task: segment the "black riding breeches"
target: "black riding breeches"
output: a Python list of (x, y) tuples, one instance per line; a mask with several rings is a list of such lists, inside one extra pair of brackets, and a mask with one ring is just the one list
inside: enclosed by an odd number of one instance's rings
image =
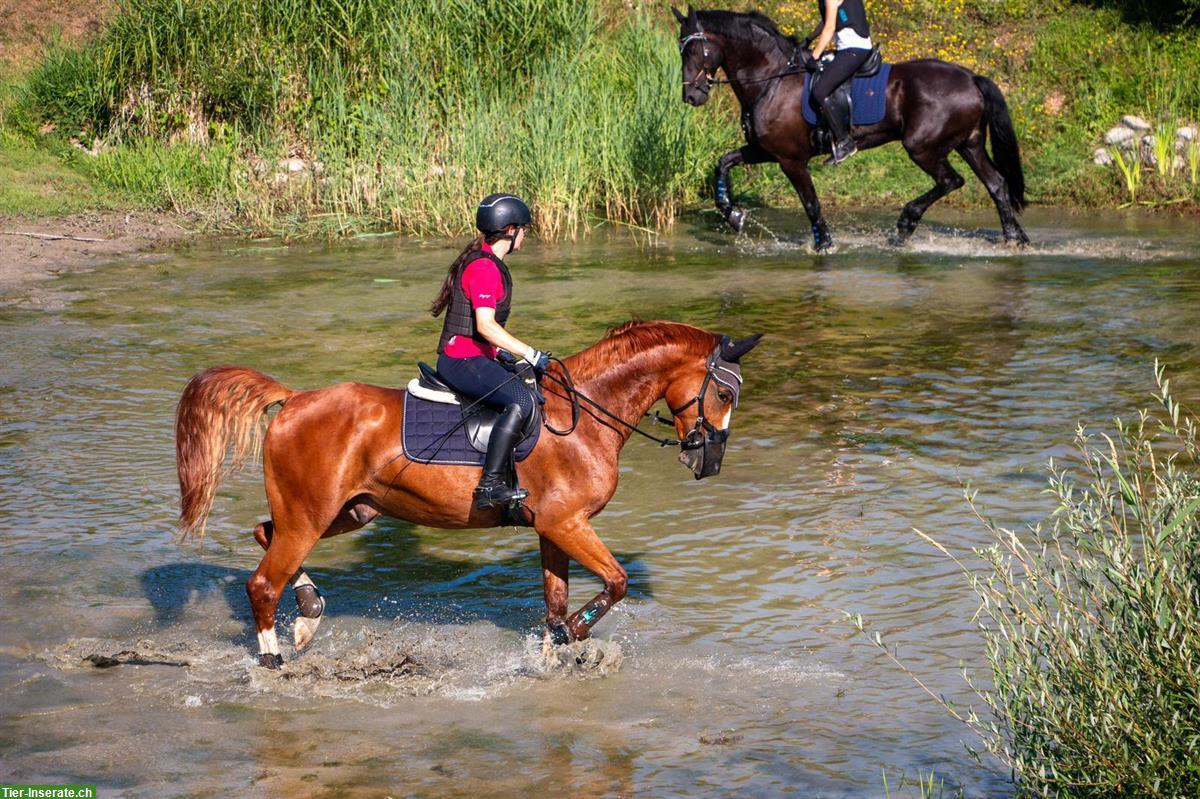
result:
[(824, 68), (814, 80), (812, 90), (812, 97), (813, 103), (818, 109), (822, 108), (825, 100), (843, 83), (851, 78), (863, 65), (871, 54), (872, 50), (857, 48), (836, 51), (834, 58), (825, 64)]
[(522, 419), (527, 419), (534, 412), (535, 400), (527, 387), (514, 373), (509, 371), (496, 361), (488, 357), (452, 358), (443, 354), (439, 356), (437, 367), (438, 374), (453, 388), (460, 393), (480, 400), (484, 405), (501, 412), (514, 404), (520, 407)]

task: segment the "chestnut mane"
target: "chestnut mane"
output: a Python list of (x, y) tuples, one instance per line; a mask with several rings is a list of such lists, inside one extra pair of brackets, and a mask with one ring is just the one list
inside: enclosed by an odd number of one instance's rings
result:
[(628, 362), (640, 354), (665, 347), (681, 348), (701, 356), (711, 352), (718, 342), (718, 336), (701, 329), (681, 323), (665, 321), (643, 321), (634, 319), (609, 329), (600, 341), (566, 360), (576, 382), (586, 380), (607, 371), (617, 364)]

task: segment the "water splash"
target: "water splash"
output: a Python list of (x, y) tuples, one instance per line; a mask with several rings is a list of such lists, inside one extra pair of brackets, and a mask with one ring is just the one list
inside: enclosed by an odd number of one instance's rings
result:
[(604, 678), (619, 671), (624, 657), (619, 643), (594, 638), (554, 648), (536, 634), (514, 635), (483, 622), (466, 625), (370, 625), (321, 637), (320, 648), (288, 659), (279, 671), (261, 669), (249, 651), (231, 642), (216, 643), (188, 637), (163, 637), (134, 639), (76, 638), (42, 653), (40, 659), (62, 672), (122, 671), (121, 667), (135, 668), (143, 690), (174, 696), (182, 670), (193, 690), (187, 699), (193, 706), (214, 701), (250, 702), (255, 695), (309, 700), (314, 697), (350, 699), (386, 707), (408, 697), (436, 695), (466, 701), (477, 701), (536, 681)]
[[(1074, 259), (1119, 260), (1141, 263), (1192, 257), (1192, 243), (1163, 238), (1149, 239), (1139, 236), (1110, 233), (1098, 234), (1069, 229), (1036, 228), (1029, 231), (1033, 242), (1022, 248), (1005, 241), (1000, 230), (964, 228), (928, 223), (923, 223), (906, 242), (898, 244), (893, 241), (893, 231), (889, 226), (835, 225), (833, 229), (834, 247), (823, 255), (880, 253), (890, 256), (940, 256), (967, 259), (1063, 258)], [(734, 238), (733, 245), (741, 252), (753, 255), (769, 255), (801, 251), (812, 254), (815, 250), (808, 237), (793, 236), (767, 225), (759, 215), (747, 210), (744, 225)]]

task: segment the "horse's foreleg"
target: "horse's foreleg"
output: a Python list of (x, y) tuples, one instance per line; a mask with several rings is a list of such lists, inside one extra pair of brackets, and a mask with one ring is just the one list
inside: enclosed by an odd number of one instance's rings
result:
[(997, 209), (1006, 241), (1021, 245), (1029, 245), (1029, 239), (1018, 221), (1012, 207), (1007, 183), (987, 154), (983, 144), (983, 138), (980, 134), (962, 145), (957, 150), (987, 189)]
[(749, 144), (723, 155), (719, 160), (715, 172), (715, 197), (716, 207), (735, 230), (740, 232), (744, 223), (745, 214), (744, 209), (732, 203), (730, 189), (729, 174), (733, 167), (761, 163), (774, 160), (772, 156), (756, 145)]
[(541, 536), (540, 543), (544, 588), (544, 595), (547, 612), (547, 634), (551, 643), (558, 645), (569, 643), (571, 639), (571, 634), (566, 622), (568, 607), (568, 578), (569, 560), (567, 554), (548, 538)]
[(581, 608), (567, 618), (565, 624), (572, 640), (579, 640), (588, 637), (591, 629), (613, 605), (625, 596), (627, 585), (627, 574), (597, 535), (588, 520), (582, 519), (539, 532), (565, 554), (598, 576), (604, 582), (604, 589)]
[(898, 220), (894, 243), (899, 244), (906, 240), (912, 234), (923, 215), (933, 203), (964, 185), (964, 179), (956, 172), (947, 159), (949, 150), (915, 152), (905, 144), (911, 159), (935, 180), (935, 187), (906, 204)]
[(833, 241), (823, 216), (819, 200), (806, 161), (780, 160), (780, 166), (798, 194), (809, 218), (814, 239), (814, 247), (819, 252), (828, 251), (833, 245)]
[[(320, 624), (326, 604), (324, 597), (304, 569), (298, 569), (290, 580), (299, 614), (293, 625), (293, 637), (295, 650), (300, 651), (312, 640)], [(268, 520), (261, 523), (255, 528), (254, 535), (255, 539), (265, 551), (269, 548), (273, 536), (274, 528), (273, 522)]]

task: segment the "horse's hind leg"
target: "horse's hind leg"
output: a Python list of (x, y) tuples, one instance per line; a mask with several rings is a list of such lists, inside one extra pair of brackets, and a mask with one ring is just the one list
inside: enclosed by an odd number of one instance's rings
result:
[(1011, 204), (1008, 185), (991, 160), (984, 147), (984, 137), (980, 130), (966, 142), (958, 147), (957, 151), (969, 165), (988, 191), (997, 209), (1001, 222), (1005, 240), (1021, 245), (1029, 244), (1029, 239), (1017, 219)]
[(273, 530), (265, 556), (247, 583), (247, 590), (255, 620), (259, 646), (259, 664), (269, 668), (277, 668), (283, 663), (275, 630), (275, 613), (283, 590), (287, 583), (298, 571), (320, 534), (304, 532), (303, 526), (285, 522), (281, 527), (287, 534), (282, 536), (278, 530)]
[[(302, 568), (297, 570), (290, 580), (299, 613), (293, 624), (293, 638), (296, 651), (302, 650), (312, 639), (320, 624), (326, 605), (325, 599), (307, 573)], [(255, 527), (254, 538), (264, 550), (268, 550), (274, 531), (273, 521), (267, 520)]]
[(821, 206), (806, 161), (781, 160), (780, 166), (798, 194), (803, 204), (810, 221), (816, 252), (824, 252), (833, 247), (833, 240), (822, 214)]
[[(288, 580), (293, 588), (299, 613), (293, 624), (293, 638), (295, 651), (299, 652), (311, 642), (321, 622), (326, 605), (325, 599), (307, 574), (301, 567), (303, 557)], [(348, 502), (341, 510), (330, 525), (319, 537), (326, 538), (359, 529), (379, 515), (379, 509), (363, 494)], [(274, 536), (274, 522), (266, 521), (256, 527), (254, 533), (255, 540), (269, 553)], [(305, 558), (314, 544), (309, 544), (304, 554)], [(274, 638), (272, 612), (271, 637)], [(251, 593), (251, 603), (255, 604), (255, 597)], [(256, 621), (259, 615), (255, 606)]]
[(935, 180), (935, 187), (906, 204), (899, 218), (893, 243), (900, 244), (911, 236), (922, 217), (931, 205), (949, 193), (964, 186), (964, 180), (960, 174), (956, 172), (947, 159), (949, 149), (913, 151), (906, 141), (905, 145), (911, 159)]

